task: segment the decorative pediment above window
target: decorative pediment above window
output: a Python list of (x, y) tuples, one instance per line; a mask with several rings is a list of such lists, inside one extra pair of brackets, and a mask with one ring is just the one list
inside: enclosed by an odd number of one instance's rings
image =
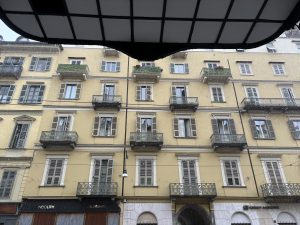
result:
[(15, 117), (14, 120), (17, 121), (27, 121), (34, 122), (36, 119), (32, 117), (25, 115), (20, 115), (22, 116)]

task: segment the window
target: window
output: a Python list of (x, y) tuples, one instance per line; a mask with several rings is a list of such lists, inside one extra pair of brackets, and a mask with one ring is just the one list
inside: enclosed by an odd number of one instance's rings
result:
[(295, 100), (292, 88), (290, 87), (284, 87), (280, 88), (281, 93), (285, 103), (288, 105), (293, 105), (295, 104)]
[[(112, 182), (113, 166), (113, 160), (109, 158), (105, 158), (101, 159), (100, 158), (97, 158), (93, 159), (93, 170), (92, 174), (93, 174), (91, 182), (102, 184), (105, 183), (110, 183)], [(105, 190), (105, 188), (104, 187), (104, 191), (112, 191), (113, 190)], [(100, 189), (100, 191), (103, 191), (103, 190)], [(98, 194), (100, 194), (99, 192)]]
[(171, 73), (175, 73), (176, 75), (176, 73), (183, 74), (188, 74), (189, 72), (188, 64), (179, 64), (171, 63), (170, 66), (170, 71)]
[(6, 65), (10, 65), (17, 66), (15, 65), (22, 66), (24, 61), (24, 57), (5, 57), (3, 64)]
[(119, 72), (120, 70), (120, 62), (114, 62), (102, 61), (101, 70), (101, 71), (108, 72)]
[(212, 86), (210, 87), (211, 91), (211, 98), (213, 102), (225, 102), (225, 100), (223, 91), (223, 87), (221, 86)]
[(251, 63), (239, 63), (239, 67), (241, 75), (253, 75), (251, 67)]
[[(139, 132), (146, 133), (156, 133), (156, 119), (155, 114), (151, 115), (139, 115), (137, 116), (136, 129), (139, 134)], [(148, 137), (146, 136), (141, 136), (146, 138)]]
[(72, 117), (71, 115), (60, 115), (55, 117), (54, 117), (52, 125), (52, 130), (59, 131), (69, 131), (71, 127)]
[(32, 59), (29, 70), (32, 71), (39, 71), (37, 72), (45, 71), (49, 71), (50, 69), (52, 59), (50, 58), (44, 58), (32, 57)]
[(213, 119), (211, 120), (212, 124), (213, 132), (215, 134), (225, 134), (223, 135), (230, 134), (236, 134), (236, 131), (234, 121), (233, 119), (221, 118), (219, 119)]
[(15, 176), (16, 178), (17, 171), (13, 170), (4, 169), (2, 175), (0, 186), (0, 199), (8, 199), (10, 198), (13, 187), (15, 180)]
[(20, 149), (24, 148), (26, 140), (27, 137), (30, 124), (28, 123), (26, 123), (18, 122), (15, 127), (12, 138), (10, 145), (10, 148), (15, 149)]
[(240, 164), (239, 159), (221, 159), (222, 172), (223, 176), (224, 185), (227, 186), (242, 186), (244, 185), (241, 178), (240, 174), (241, 174), (240, 168)]
[(148, 101), (152, 100), (152, 86), (150, 85), (138, 85), (136, 88), (136, 100), (143, 101)]
[(155, 67), (155, 63), (153, 62), (140, 62), (140, 66), (145, 67)]
[(137, 160), (138, 170), (138, 181), (137, 185), (140, 186), (154, 186), (156, 185), (155, 181), (154, 177), (155, 178), (154, 174), (155, 160), (152, 158), (140, 158)]
[(15, 87), (14, 85), (0, 85), (0, 103), (4, 104), (12, 102), (11, 101), (12, 97)]
[(61, 87), (59, 95), (59, 99), (79, 99), (80, 95), (81, 88), (81, 84), (72, 83), (69, 83), (65, 84), (61, 84)]
[(93, 132), (93, 136), (115, 136), (116, 134), (116, 129), (117, 117), (115, 117), (111, 115), (103, 115), (95, 117), (94, 128)]
[(284, 64), (282, 63), (271, 63), (273, 70), (274, 74), (277, 75), (285, 75)]
[(40, 104), (42, 100), (45, 88), (45, 85), (23, 85), (20, 96), (19, 101), (19, 103), (26, 104)]
[(274, 140), (275, 138), (275, 134), (273, 129), (272, 124), (270, 120), (260, 119), (254, 119), (249, 121), (253, 137), (255, 138), (253, 139), (270, 139)]
[(198, 179), (197, 166), (196, 160), (192, 159), (182, 159), (181, 161), (180, 159), (181, 167), (181, 182), (184, 184), (196, 184), (198, 183)]
[(195, 119), (193, 118), (175, 118), (173, 122), (174, 132), (174, 137), (179, 137), (188, 138), (195, 137), (197, 136)]
[(218, 67), (219, 65), (219, 63), (217, 62), (207, 62), (206, 65), (207, 63), (207, 68), (212, 69), (214, 69)]
[(255, 87), (245, 87), (246, 97), (247, 95), (248, 100), (251, 104), (255, 104), (259, 105), (259, 96), (258, 89)]
[(281, 168), (281, 163), (280, 159), (263, 159), (263, 166), (266, 177), (267, 182), (269, 183), (278, 184), (285, 183), (285, 178), (284, 180), (283, 172)]
[(289, 128), (293, 138), (296, 140), (299, 140), (300, 138), (300, 120), (289, 120), (288, 123)]
[(67, 162), (67, 158), (57, 157), (53, 156), (48, 158), (47, 159), (45, 167), (44, 178), (42, 184), (42, 185), (49, 186), (60, 186), (64, 184), (64, 178)]
[(70, 58), (69, 63), (75, 65), (79, 65), (83, 63), (83, 59), (79, 59), (78, 57), (78, 59), (74, 58), (72, 59), (71, 60)]
[(276, 53), (277, 51), (275, 47), (273, 42), (269, 42), (271, 43), (266, 44), (267, 51), (270, 53)]

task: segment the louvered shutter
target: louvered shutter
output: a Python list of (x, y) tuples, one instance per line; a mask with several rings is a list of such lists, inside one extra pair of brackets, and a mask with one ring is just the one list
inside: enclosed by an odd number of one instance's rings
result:
[(100, 178), (100, 171), (101, 161), (97, 159), (95, 159), (94, 162), (94, 171), (92, 181), (96, 183), (99, 183), (100, 181), (99, 176)]
[(230, 161), (226, 160), (224, 161), (223, 162), (224, 166), (224, 170), (225, 174), (224, 172), (226, 183), (228, 185), (233, 185), (232, 174), (231, 168)]
[(53, 119), (52, 126), (52, 130), (55, 131), (57, 127), (58, 122), (58, 118), (56, 115)]
[(3, 173), (0, 185), (0, 198), (8, 198), (10, 197), (14, 182), (15, 181), (16, 171), (10, 170), (5, 170)]
[(152, 172), (153, 167), (152, 165), (153, 161), (151, 160), (146, 160), (146, 185), (150, 185), (149, 186), (153, 185), (153, 170)]
[(120, 72), (120, 62), (116, 62), (116, 71), (119, 72)]
[(185, 73), (188, 74), (189, 72), (189, 68), (187, 63), (183, 65), (185, 65)]
[(174, 63), (171, 63), (170, 66), (170, 73), (174, 73), (175, 69), (174, 71)]
[(45, 185), (60, 185), (61, 181), (62, 169), (63, 169), (64, 159), (51, 159), (49, 160), (48, 171)]
[(230, 135), (231, 134), (235, 135), (236, 133), (236, 131), (234, 121), (233, 119), (228, 119), (229, 127), (230, 131)]
[(217, 119), (211, 119), (212, 128), (213, 132), (213, 134), (219, 134), (218, 124)]
[(299, 132), (297, 132), (294, 125), (293, 120), (289, 120), (287, 121), (289, 129), (293, 138), (294, 139), (296, 140), (300, 138), (299, 136)]
[(151, 100), (151, 86), (146, 86), (146, 93), (147, 91), (146, 96), (146, 100)]
[(272, 120), (266, 120), (266, 124), (268, 129), (269, 137), (269, 139), (275, 139), (275, 135), (271, 121)]
[(192, 118), (191, 121), (191, 127), (192, 137), (196, 137), (197, 136), (196, 123), (194, 118)]
[(179, 137), (179, 131), (178, 118), (174, 118), (173, 121), (173, 127), (174, 137)]
[(60, 92), (59, 95), (59, 99), (63, 99), (64, 97), (65, 90), (66, 86), (66, 84), (61, 84)]
[(52, 58), (50, 57), (51, 58), (47, 58), (47, 63), (46, 64), (45, 71), (49, 71), (51, 66)]
[(15, 85), (10, 85), (7, 97), (6, 102), (6, 103), (10, 103), (15, 89)]
[(76, 93), (75, 99), (79, 99), (82, 85), (81, 84), (77, 84)]
[(28, 85), (23, 85), (20, 96), (19, 101), (19, 103), (23, 103), (27, 100), (25, 98), (27, 89), (28, 87)]
[(138, 133), (141, 132), (141, 117), (139, 116), (137, 116), (136, 126), (136, 130)]
[(157, 128), (157, 126), (156, 117), (153, 117), (152, 120), (152, 133), (155, 134), (156, 134)]
[(270, 184), (271, 183), (283, 183), (283, 181), (281, 175), (279, 166), (277, 161), (266, 161), (265, 164), (266, 165), (269, 179)]
[(93, 136), (95, 136), (99, 135), (99, 128), (100, 120), (100, 116), (96, 116), (94, 121), (93, 132)]
[(116, 134), (116, 129), (117, 121), (117, 117), (112, 117), (112, 136), (115, 136)]
[(145, 185), (146, 181), (146, 160), (140, 160), (139, 163), (139, 185)]
[(107, 174), (106, 181), (107, 183), (111, 183), (112, 182), (112, 178), (113, 166), (113, 160), (108, 160)]
[(188, 162), (187, 160), (182, 160), (182, 173), (183, 175), (182, 180), (184, 184), (189, 184), (190, 182), (189, 177)]
[(141, 86), (139, 85), (137, 86), (136, 87), (136, 100), (141, 100), (141, 97), (140, 99), (141, 95)]
[(259, 139), (259, 135), (256, 129), (255, 120), (251, 119), (249, 119), (249, 123), (251, 131), (252, 134), (254, 139)]
[(101, 71), (106, 71), (106, 62), (104, 61), (102, 61), (101, 66)]
[(29, 69), (29, 71), (35, 71), (37, 62), (38, 62), (38, 58), (36, 57), (32, 57), (31, 63)]
[(41, 103), (43, 98), (45, 87), (45, 85), (41, 85), (40, 87), (38, 96), (37, 103)]
[(27, 135), (29, 127), (29, 124), (22, 124), (22, 125), (19, 136), (17, 141), (16, 148), (24, 148)]

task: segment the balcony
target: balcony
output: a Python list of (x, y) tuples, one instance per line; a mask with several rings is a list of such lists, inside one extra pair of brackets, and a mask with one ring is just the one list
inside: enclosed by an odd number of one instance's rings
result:
[(138, 65), (133, 67), (132, 75), (134, 79), (134, 81), (138, 82), (143, 81), (158, 82), (161, 76), (162, 69), (159, 67), (152, 67), (140, 66)]
[(242, 150), (247, 146), (245, 135), (241, 134), (212, 134), (210, 138), (212, 146), (215, 150), (219, 150), (221, 148), (236, 148)]
[(217, 195), (216, 187), (214, 183), (204, 183), (188, 184), (176, 183), (172, 183), (169, 185), (170, 191), (170, 196), (173, 197), (179, 197), (184, 198), (189, 197), (193, 197), (205, 199), (210, 201), (210, 200), (214, 199)]
[(156, 151), (160, 150), (163, 144), (163, 134), (161, 133), (141, 132), (131, 132), (130, 135), (130, 145), (132, 149), (132, 150), (143, 151)]
[(42, 144), (43, 148), (53, 147), (60, 146), (65, 147), (69, 147), (72, 149), (74, 149), (76, 145), (78, 140), (78, 136), (77, 132), (73, 131), (42, 131), (42, 133), (40, 139), (40, 143)]
[(281, 98), (244, 98), (241, 104), (245, 111), (270, 111), (268, 112), (276, 111), (284, 111), (282, 112), (289, 111), (296, 111), (300, 110), (300, 99), (293, 99), (287, 98), (289, 99)]
[(200, 74), (201, 76), (201, 81), (204, 83), (221, 83), (226, 84), (232, 76), (230, 69), (221, 67), (218, 67), (213, 69), (209, 68), (203, 68)]
[(79, 182), (77, 187), (77, 191), (76, 195), (80, 197), (89, 197), (87, 196), (96, 197), (112, 197), (117, 196), (117, 194), (118, 184), (114, 182), (110, 183), (106, 183), (90, 182)]
[(95, 111), (97, 109), (109, 108), (112, 109), (116, 109), (119, 111), (121, 107), (121, 103), (122, 99), (121, 96), (115, 95), (93, 95), (92, 103), (94, 107)]
[(171, 58), (174, 59), (186, 59), (187, 55), (187, 52), (185, 51), (182, 51), (172, 54)]
[(86, 80), (86, 76), (88, 75), (89, 71), (89, 69), (87, 65), (79, 64), (59, 64), (57, 70), (57, 74), (59, 75), (60, 79), (71, 79)]
[(199, 105), (198, 101), (198, 97), (170, 97), (169, 103), (170, 105), (170, 109), (171, 111), (180, 110), (196, 111)]
[(116, 50), (111, 48), (105, 47), (103, 49), (103, 55), (107, 57), (119, 57), (119, 51)]
[(269, 203), (281, 203), (296, 202), (300, 202), (300, 183), (280, 183), (276, 184), (270, 183), (265, 184), (261, 185), (261, 187), (265, 201)]
[(23, 68), (23, 66), (19, 65), (0, 65), (0, 78), (11, 78), (16, 79), (16, 80), (20, 78)]

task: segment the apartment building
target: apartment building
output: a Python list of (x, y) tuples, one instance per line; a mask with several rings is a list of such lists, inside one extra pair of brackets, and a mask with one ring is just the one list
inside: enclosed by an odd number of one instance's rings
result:
[(218, 51), (196, 51), (180, 52), (154, 62), (139, 61), (113, 49), (94, 47), (49, 45), (43, 43), (21, 42), (0, 42), (0, 97), (1, 101), (0, 112), (1, 122), (0, 140), (1, 150), (0, 216), (2, 224), (36, 225), (46, 221), (50, 225), (76, 224), (127, 225), (153, 224), (208, 225), (236, 225), (297, 224), (300, 219), (299, 207), (300, 191), (299, 159), (300, 121), (300, 56), (299, 52), (300, 38), (288, 38), (283, 36), (272, 43), (254, 50)]

